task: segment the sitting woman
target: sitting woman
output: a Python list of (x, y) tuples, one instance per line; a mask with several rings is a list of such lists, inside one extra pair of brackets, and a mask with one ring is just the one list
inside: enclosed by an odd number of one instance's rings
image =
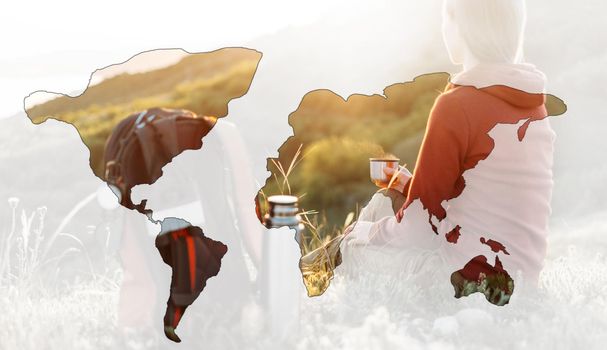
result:
[[(357, 223), (347, 230), (343, 246), (364, 245), (423, 248), (436, 251), (451, 272), (456, 294), (462, 293), (466, 282), (479, 282), (490, 275), (515, 276), (522, 275), (526, 281), (537, 282), (545, 257), (553, 182), (552, 175), (554, 133), (549, 123), (545, 106), (545, 76), (532, 65), (523, 63), (523, 38), (526, 16), (524, 0), (445, 0), (443, 24), (444, 41), (453, 64), (463, 64), (463, 71), (453, 77), (443, 93), (437, 98), (431, 112), (413, 176), (409, 179), (400, 172), (395, 173), (397, 187), (405, 197), (405, 203), (395, 216), (389, 209), (394, 198), (377, 193), (363, 210)], [(387, 168), (387, 174), (393, 175), (393, 170)]]

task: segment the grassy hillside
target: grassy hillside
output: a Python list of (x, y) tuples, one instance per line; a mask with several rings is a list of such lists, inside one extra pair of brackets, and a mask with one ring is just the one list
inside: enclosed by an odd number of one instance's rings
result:
[(165, 68), (137, 74), (122, 74), (90, 87), (82, 94), (76, 97), (62, 96), (27, 110), (27, 114), (34, 123), (40, 123), (49, 118), (53, 118), (70, 123), (76, 126), (84, 142), (91, 151), (91, 167), (99, 177), (103, 171), (102, 157), (104, 145), (111, 131), (119, 121), (131, 114), (151, 107), (182, 108), (189, 109), (200, 115), (210, 115), (220, 117), (227, 115), (227, 105), (230, 100), (244, 95), (250, 86), (255, 71), (262, 54), (253, 50), (229, 48), (208, 53), (188, 55), (176, 64)]
[[(368, 96), (354, 95), (345, 100), (331, 91), (323, 90), (311, 92), (304, 97), (298, 109), (288, 117), (294, 133), (279, 149), (279, 158), (268, 160), (268, 168), (273, 174), (262, 190), (264, 196), (289, 192), (300, 197), (300, 206), (305, 210), (314, 210), (320, 212), (314, 219), (322, 234), (330, 235), (342, 225), (347, 215), (364, 205), (376, 188), (369, 179), (368, 158), (392, 154), (398, 157), (411, 169), (415, 163), (429, 113), (435, 98), (443, 91), (449, 76), (445, 72), (420, 76), (412, 82), (395, 84), (386, 88), (383, 96), (377, 95)], [(292, 168), (288, 175), (287, 186), (280, 168), (286, 173), (293, 162)]]

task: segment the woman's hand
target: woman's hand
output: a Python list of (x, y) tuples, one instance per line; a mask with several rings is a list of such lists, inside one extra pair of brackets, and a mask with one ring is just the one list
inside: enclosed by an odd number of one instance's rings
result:
[(398, 191), (402, 193), (404, 192), (404, 188), (406, 184), (413, 175), (403, 166), (399, 166), (398, 169), (389, 168), (387, 167), (383, 169), (384, 173), (391, 179), (394, 178), (390, 183), (389, 187)]

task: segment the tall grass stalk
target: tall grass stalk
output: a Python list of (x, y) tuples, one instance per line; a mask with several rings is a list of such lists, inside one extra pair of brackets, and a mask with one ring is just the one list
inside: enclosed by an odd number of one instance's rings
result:
[[(42, 269), (58, 262), (70, 254), (84, 253), (84, 257), (88, 263), (91, 277), (96, 280), (97, 276), (93, 271), (92, 262), (84, 244), (74, 235), (64, 232), (65, 228), (78, 212), (95, 198), (95, 194), (91, 194), (78, 203), (74, 207), (63, 219), (55, 231), (49, 236), (45, 236), (45, 220), (48, 209), (44, 206), (38, 208), (30, 213), (23, 209), (18, 214), (19, 199), (13, 197), (8, 200), (12, 213), (12, 219), (9, 232), (5, 237), (0, 248), (0, 287), (16, 286), (21, 287), (31, 287), (33, 282), (42, 276)], [(65, 237), (76, 243), (76, 245), (65, 248), (51, 256), (51, 251), (56, 248), (56, 240), (60, 237)], [(20, 229), (17, 229), (19, 223)]]
[(291, 195), (292, 191), (289, 180), (289, 177), (292, 172), (303, 159), (305, 157), (300, 157), (303, 144), (300, 144), (294, 156), (289, 165), (286, 169), (279, 160), (272, 158), (271, 161), (282, 176), (282, 181), (279, 180), (277, 174), (273, 173), (274, 178), (280, 190), (281, 194), (285, 194), (285, 186), (288, 191), (287, 194)]

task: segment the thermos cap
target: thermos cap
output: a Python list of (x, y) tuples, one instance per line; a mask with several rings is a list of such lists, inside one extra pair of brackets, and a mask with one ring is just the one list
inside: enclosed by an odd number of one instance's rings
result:
[(293, 205), (297, 203), (298, 201), (298, 197), (294, 196), (286, 195), (273, 195), (275, 196), (271, 196), (268, 198), (268, 202), (272, 204), (283, 205)]

